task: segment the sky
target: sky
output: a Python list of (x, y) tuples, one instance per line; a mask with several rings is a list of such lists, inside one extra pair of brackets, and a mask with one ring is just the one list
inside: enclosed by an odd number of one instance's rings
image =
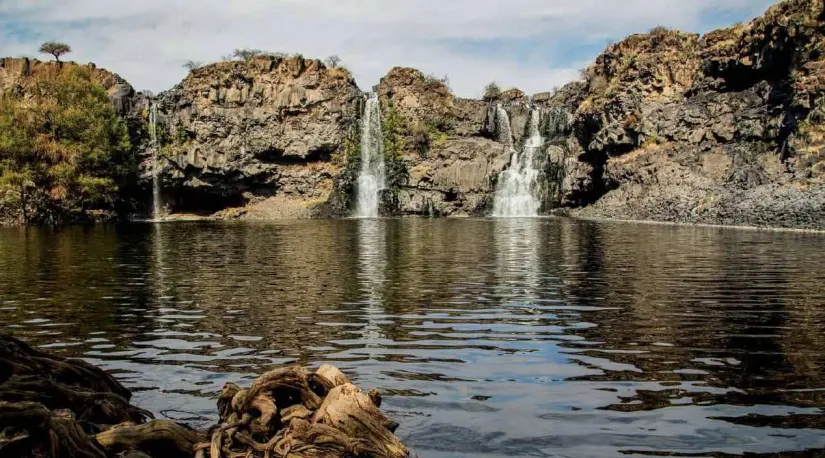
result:
[(95, 63), (126, 78), (136, 89), (157, 92), (171, 88), (186, 76), (185, 61), (214, 62), (238, 48), (252, 48), (322, 58), (334, 54), (340, 56), (362, 89), (369, 90), (394, 66), (409, 66), (440, 77), (447, 76), (454, 93), (466, 97), (478, 97), (487, 83), (495, 81), (504, 88), (517, 87), (528, 93), (544, 92), (572, 80), (608, 45), (632, 33), (645, 32), (658, 25), (700, 33), (755, 18), (777, 0), (131, 0), (0, 0), (0, 56), (37, 56), (38, 44), (52, 39), (70, 44), (74, 52), (62, 59)]

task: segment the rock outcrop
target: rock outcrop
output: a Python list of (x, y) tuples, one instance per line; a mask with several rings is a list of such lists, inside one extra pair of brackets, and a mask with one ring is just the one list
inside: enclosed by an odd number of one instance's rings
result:
[(468, 216), (485, 214), (494, 191), (495, 179), (508, 163), (510, 153), (505, 145), (496, 141), (496, 127), (490, 120), (488, 103), (476, 100), (462, 99), (455, 97), (444, 82), (414, 69), (396, 67), (381, 80), (378, 89), (383, 111), (387, 116), (385, 123), (391, 123), (389, 135), (400, 135), (400, 141), (388, 143), (391, 149), (395, 147), (398, 151), (390, 151), (390, 156), (398, 156), (405, 171), (401, 179), (394, 183), (396, 190), (389, 213), (408, 215), (439, 216)]
[(556, 155), (564, 171), (557, 199), (560, 205), (574, 208), (573, 213), (580, 216), (808, 228), (825, 228), (825, 152), (823, 148), (825, 87), (825, 26), (822, 0), (790, 0), (775, 6), (753, 22), (699, 36), (658, 28), (645, 35), (635, 35), (608, 48), (586, 71), (586, 81), (570, 84), (541, 102), (564, 111), (572, 118), (571, 134), (562, 152)]
[[(538, 110), (544, 145), (537, 154), (545, 166), (541, 175), (542, 211), (593, 217), (825, 229), (825, 14), (822, 0), (785, 0), (751, 22), (702, 36), (659, 28), (612, 44), (583, 73), (583, 80), (530, 97), (516, 88), (494, 93), (484, 101), (457, 98), (444, 81), (410, 68), (393, 67), (376, 88), (382, 111), (382, 143), (387, 169), (387, 188), (382, 197), (382, 215), (468, 216), (489, 214), (498, 177), (525, 142), (534, 110)], [(150, 101), (116, 75), (91, 67), (118, 112), (129, 120), (135, 154), (140, 155), (142, 187), (123, 190), (147, 202), (153, 173), (159, 169), (163, 203), (170, 211), (219, 217), (260, 219), (350, 215), (353, 210), (360, 156), (360, 126), (365, 97), (347, 70), (300, 57), (259, 56), (245, 61), (220, 62), (193, 70), (179, 85)], [(0, 89), (10, 91), (28, 74), (62, 70), (64, 65), (21, 59), (0, 59)], [(149, 118), (157, 118), (157, 138), (150, 142)]]
[(139, 104), (141, 97), (128, 82), (116, 74), (100, 68), (93, 63), (82, 65), (70, 62), (46, 62), (23, 57), (25, 58), (0, 58), (0, 93), (10, 90), (25, 91), (26, 85), (38, 75), (46, 73), (52, 75), (70, 71), (74, 68), (84, 67), (90, 70), (94, 81), (101, 85), (107, 92), (111, 103), (117, 113), (121, 115), (133, 114), (135, 109)]
[(164, 201), (172, 210), (210, 212), (233, 206), (258, 205), (269, 198), (278, 197), (279, 206), (291, 207), (290, 216), (310, 216), (313, 208), (329, 198), (335, 178), (344, 166), (344, 144), (357, 123), (361, 94), (349, 72), (341, 68), (327, 68), (320, 61), (294, 57), (261, 56), (248, 61), (221, 62), (196, 69), (178, 86), (160, 95), (157, 102), (161, 121)]

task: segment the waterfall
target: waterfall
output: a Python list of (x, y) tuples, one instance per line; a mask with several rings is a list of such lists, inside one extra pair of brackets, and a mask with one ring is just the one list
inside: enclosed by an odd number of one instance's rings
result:
[(501, 105), (497, 105), (496, 110), (496, 126), (498, 141), (511, 148), (513, 147), (513, 137), (511, 125), (508, 113)]
[[(539, 153), (544, 142), (540, 130), (540, 111), (534, 108), (531, 112), (528, 128), (529, 137), (520, 152), (510, 148), (512, 153), (510, 166), (499, 175), (494, 201), (493, 217), (526, 217), (537, 216), (540, 205), (538, 180), (541, 172), (541, 167), (537, 165), (537, 153)], [(510, 129), (509, 117), (507, 117), (506, 128)], [(507, 115), (505, 111), (499, 107), (500, 111)]]
[(385, 186), (385, 166), (382, 147), (381, 117), (379, 100), (377, 94), (371, 94), (366, 103), (365, 110), (361, 126), (361, 166), (357, 182), (357, 200), (355, 216), (365, 218), (374, 218), (378, 217), (380, 193)]
[(149, 132), (151, 140), (152, 160), (152, 202), (153, 206), (152, 219), (156, 221), (162, 219), (162, 215), (160, 191), (159, 161), (158, 157), (159, 149), (159, 145), (157, 135), (157, 105), (149, 101)]

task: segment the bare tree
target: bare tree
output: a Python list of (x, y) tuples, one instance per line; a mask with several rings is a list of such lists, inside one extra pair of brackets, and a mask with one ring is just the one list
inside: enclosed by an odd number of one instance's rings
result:
[(190, 60), (183, 64), (183, 67), (189, 70), (190, 71), (192, 71), (199, 68), (203, 66), (203, 62)]
[(245, 48), (243, 49), (235, 49), (232, 54), (233, 58), (238, 58), (247, 62), (248, 62), (255, 58), (264, 54), (262, 50)]
[(57, 62), (60, 62), (60, 56), (64, 54), (68, 53), (72, 51), (71, 47), (67, 44), (59, 42), (50, 41), (42, 44), (39, 50), (41, 53), (50, 54), (54, 56)]
[(339, 67), (342, 61), (342, 59), (337, 55), (332, 55), (328, 57), (327, 57), (325, 61), (325, 64), (330, 68), (335, 68)]

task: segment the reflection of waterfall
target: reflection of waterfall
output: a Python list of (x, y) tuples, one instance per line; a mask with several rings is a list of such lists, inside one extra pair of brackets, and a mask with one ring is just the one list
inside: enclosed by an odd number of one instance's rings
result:
[[(531, 112), (528, 128), (529, 136), (521, 151), (513, 151), (510, 166), (499, 175), (494, 202), (493, 217), (526, 217), (537, 216), (540, 207), (539, 188), (539, 177), (541, 169), (537, 156), (544, 143), (540, 130), (540, 112), (534, 108)], [(506, 116), (506, 112), (499, 107), (500, 111)]]
[(161, 306), (159, 302), (168, 295), (165, 271), (164, 251), (165, 249), (163, 238), (162, 225), (156, 223), (153, 227), (153, 236), (154, 266), (153, 271), (156, 275), (155, 282), (156, 280), (154, 295), (154, 299), (160, 309)]
[(521, 304), (529, 304), (538, 299), (541, 278), (540, 251), (542, 244), (540, 237), (543, 222), (539, 219), (504, 219), (496, 220), (494, 237), (500, 277), (499, 282), (503, 285), (507, 285), (507, 300)]
[(160, 220), (162, 216), (161, 213), (160, 180), (159, 173), (160, 173), (159, 160), (159, 145), (157, 133), (157, 105), (149, 101), (149, 132), (151, 140), (152, 160), (152, 197), (153, 211), (152, 216), (153, 220)]
[(361, 167), (357, 182), (357, 195), (356, 216), (360, 217), (373, 218), (378, 217), (380, 192), (385, 186), (385, 166), (382, 149), (381, 119), (379, 99), (376, 94), (372, 94), (367, 101), (361, 127)]
[(366, 322), (362, 335), (366, 339), (379, 339), (383, 337), (377, 322), (381, 313), (383, 313), (383, 298), (387, 266), (386, 221), (376, 220), (360, 220), (358, 224), (358, 284), (364, 299), (360, 301), (364, 306), (364, 318)]

